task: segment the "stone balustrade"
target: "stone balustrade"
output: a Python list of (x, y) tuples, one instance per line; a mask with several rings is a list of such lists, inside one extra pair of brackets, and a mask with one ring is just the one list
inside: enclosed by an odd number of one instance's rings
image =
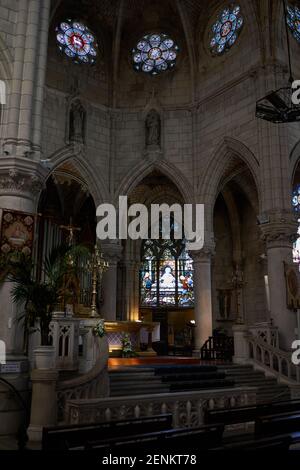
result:
[(76, 424), (100, 422), (105, 422), (113, 420), (118, 420), (171, 413), (173, 417), (173, 427), (178, 428), (202, 426), (204, 422), (204, 411), (207, 409), (226, 409), (247, 405), (251, 405), (256, 403), (256, 387), (237, 387), (218, 390), (211, 390), (188, 392), (154, 394), (126, 397), (117, 397), (100, 399), (84, 400), (69, 400), (66, 404), (66, 413), (65, 417), (68, 424)]

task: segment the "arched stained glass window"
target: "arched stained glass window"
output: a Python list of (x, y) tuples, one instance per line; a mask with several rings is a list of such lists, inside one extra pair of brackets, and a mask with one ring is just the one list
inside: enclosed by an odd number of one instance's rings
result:
[(300, 268), (300, 185), (297, 185), (294, 190), (292, 196), (292, 204), (294, 212), (298, 215), (298, 230), (297, 232), (298, 236), (296, 240), (293, 245), (293, 261), (298, 264), (299, 264), (299, 270)]
[(241, 10), (239, 5), (231, 5), (222, 11), (217, 20), (212, 27), (212, 31), (210, 45), (211, 52), (215, 55), (220, 55), (231, 48), (236, 41), (242, 29), (244, 22), (243, 18), (240, 11)]
[(171, 69), (175, 66), (177, 56), (179, 49), (173, 40), (168, 35), (161, 33), (157, 34), (152, 34), (146, 35), (140, 40), (132, 51), (132, 59), (135, 70), (144, 72), (152, 75), (156, 75), (166, 70)]
[(56, 29), (56, 36), (59, 49), (69, 57), (72, 58), (75, 63), (94, 63), (97, 55), (97, 46), (94, 35), (91, 32), (87, 26), (79, 22), (70, 20), (61, 23)]
[(300, 10), (297, 6), (293, 7), (291, 6), (287, 6), (287, 23), (295, 39), (300, 43)]
[(180, 240), (163, 240), (147, 240), (143, 243), (142, 250), (142, 267), (140, 271), (140, 303), (142, 307), (178, 307), (182, 308), (193, 307), (194, 303), (193, 282), (193, 262), (186, 250), (184, 241)]

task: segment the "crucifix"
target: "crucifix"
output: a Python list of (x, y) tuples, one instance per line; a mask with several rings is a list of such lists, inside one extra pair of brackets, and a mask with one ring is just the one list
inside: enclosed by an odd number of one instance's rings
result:
[(75, 241), (74, 232), (78, 232), (81, 231), (81, 228), (72, 225), (72, 217), (70, 217), (70, 220), (69, 225), (61, 225), (59, 228), (68, 232), (67, 241), (69, 246), (73, 246)]

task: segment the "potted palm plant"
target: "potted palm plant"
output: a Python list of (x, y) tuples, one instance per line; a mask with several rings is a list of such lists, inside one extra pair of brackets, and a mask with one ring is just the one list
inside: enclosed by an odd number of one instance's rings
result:
[(63, 294), (64, 279), (67, 274), (70, 275), (71, 271), (76, 272), (78, 268), (77, 260), (79, 259), (80, 254), (86, 254), (88, 250), (81, 246), (76, 246), (70, 247), (63, 245), (55, 247), (45, 259), (42, 266), (42, 280), (41, 282), (36, 274), (36, 267), (29, 257), (20, 253), (10, 257), (9, 266), (9, 273), (7, 278), (13, 285), (11, 293), (13, 301), (17, 304), (24, 306), (24, 311), (19, 319), (24, 321), (24, 344), (26, 350), (28, 343), (28, 334), (31, 327), (38, 323), (41, 337), (41, 346), (34, 351), (36, 366), (38, 368), (52, 368), (54, 365), (54, 357), (55, 351), (51, 344), (50, 329), (49, 329), (53, 313)]

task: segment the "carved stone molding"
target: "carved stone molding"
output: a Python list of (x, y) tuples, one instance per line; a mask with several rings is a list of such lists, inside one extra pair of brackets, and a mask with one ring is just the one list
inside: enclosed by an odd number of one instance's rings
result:
[(101, 250), (103, 253), (104, 258), (111, 264), (116, 263), (120, 261), (122, 257), (122, 253), (123, 247), (118, 244), (107, 241), (102, 241), (100, 245), (101, 246)]
[(262, 225), (261, 228), (262, 235), (261, 236), (262, 239), (266, 244), (267, 249), (270, 248), (284, 247), (291, 248), (294, 241), (297, 236), (297, 225), (298, 225), (296, 221), (290, 221), (288, 222), (272, 222)]
[(21, 158), (11, 158), (7, 157), (0, 160), (0, 193), (5, 194), (9, 194), (31, 197), (36, 197), (41, 192), (44, 187), (47, 173), (48, 172), (40, 163)]
[(194, 264), (201, 263), (206, 263), (211, 262), (215, 254), (215, 246), (211, 245), (212, 246), (204, 246), (201, 250), (193, 251), (194, 250), (189, 251), (189, 254), (193, 260)]

